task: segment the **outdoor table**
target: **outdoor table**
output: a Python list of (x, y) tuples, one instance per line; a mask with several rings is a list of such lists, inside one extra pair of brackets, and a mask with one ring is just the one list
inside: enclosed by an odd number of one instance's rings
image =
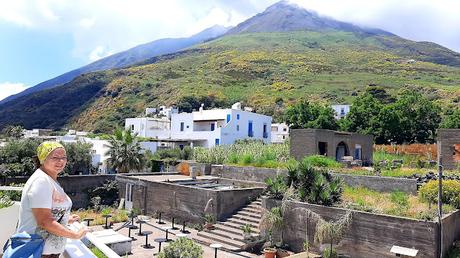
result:
[(142, 235), (145, 236), (145, 245), (141, 246), (147, 249), (151, 249), (155, 247), (151, 245), (148, 242), (148, 236), (154, 232), (150, 231), (144, 231), (143, 230)]
[(215, 258), (217, 258), (217, 250), (223, 247), (221, 246), (223, 245), (219, 244), (213, 243), (215, 244), (211, 244), (210, 247), (213, 248), (214, 248), (215, 252)]
[(157, 255), (158, 254), (161, 252), (161, 246), (163, 242), (167, 242), (167, 239), (165, 238), (155, 238), (154, 241), (158, 243), (159, 247)]

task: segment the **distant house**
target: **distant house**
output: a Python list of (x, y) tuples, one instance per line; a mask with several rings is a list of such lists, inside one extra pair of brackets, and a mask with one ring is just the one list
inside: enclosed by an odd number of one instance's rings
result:
[(373, 160), (373, 137), (370, 135), (366, 135), (348, 132), (344, 132), (321, 129), (293, 129), (290, 133), (290, 155), (299, 160), (306, 156), (317, 155), (321, 155), (329, 157), (338, 161), (342, 161), (346, 156), (350, 157), (354, 160), (361, 160), (363, 164), (372, 164)]
[(241, 110), (241, 105), (237, 103), (229, 109), (220, 109), (204, 110), (202, 106), (199, 111), (195, 111), (191, 113), (178, 113), (172, 112), (168, 125), (167, 117), (161, 118), (130, 118), (126, 119), (125, 128), (130, 129), (141, 136), (155, 138), (158, 142), (167, 143), (173, 143), (172, 146), (184, 147), (185, 146), (200, 146), (209, 148), (218, 145), (227, 144), (231, 144), (240, 139), (258, 139), (268, 143), (271, 141), (271, 134), (270, 129), (272, 117)]
[(289, 126), (285, 123), (273, 123), (271, 126), (271, 142), (274, 143), (283, 143), (287, 140), (289, 139)]
[(341, 119), (345, 117), (350, 111), (350, 105), (333, 105), (331, 106), (335, 113), (335, 118), (337, 119)]

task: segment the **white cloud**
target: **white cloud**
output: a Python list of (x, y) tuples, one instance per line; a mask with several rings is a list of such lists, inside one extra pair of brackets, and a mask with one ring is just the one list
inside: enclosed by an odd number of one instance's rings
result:
[(29, 87), (22, 83), (16, 83), (6, 82), (2, 82), (4, 83), (0, 83), (0, 100), (1, 100), (9, 96), (20, 92), (28, 88)]
[[(88, 62), (107, 53), (116, 53), (140, 44), (167, 37), (180, 37), (189, 36), (215, 24), (227, 26), (235, 25), (256, 14), (277, 1), (275, 0), (202, 0), (198, 1), (184, 0), (155, 1), (149, 0), (22, 0), (0, 0), (0, 20), (38, 30), (70, 34), (74, 40), (72, 55)], [(380, 28), (410, 39), (432, 41), (460, 51), (460, 19), (458, 15), (460, 8), (460, 1), (454, 0), (435, 1), (429, 0), (377, 0), (373, 1), (363, 0), (290, 0), (293, 2), (337, 19), (366, 26)], [(103, 45), (103, 53), (94, 50)]]
[(103, 46), (97, 46), (89, 55), (89, 60), (93, 62), (97, 60), (110, 55), (113, 54), (112, 52), (108, 51), (107, 52)]

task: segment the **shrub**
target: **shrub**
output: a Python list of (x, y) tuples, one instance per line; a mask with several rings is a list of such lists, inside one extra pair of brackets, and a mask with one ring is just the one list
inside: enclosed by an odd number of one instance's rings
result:
[[(452, 204), (455, 208), (460, 209), (460, 182), (456, 180), (443, 180), (442, 197), (442, 202), (445, 204)], [(438, 199), (438, 188), (439, 180), (434, 180), (429, 182), (422, 186), (419, 190), (419, 198), (431, 204), (437, 203)]]
[(290, 186), (294, 187), (301, 201), (307, 201), (310, 203), (329, 206), (334, 204), (340, 202), (343, 189), (343, 182), (338, 178), (333, 176), (326, 171), (312, 166), (308, 159), (304, 159), (302, 162), (291, 165), (288, 168), (288, 174), (285, 180), (288, 184)]
[(306, 157), (303, 159), (305, 162), (309, 162), (312, 166), (330, 168), (337, 168), (341, 167), (341, 164), (338, 162), (330, 158), (320, 155), (313, 155), (311, 156)]
[(94, 198), (95, 197), (99, 197), (100, 201), (101, 202), (97, 204), (106, 205), (111, 205), (117, 201), (119, 196), (118, 185), (117, 181), (108, 181), (108, 180), (101, 186), (97, 187), (93, 189), (88, 189), (88, 197), (90, 202), (93, 202)]
[(11, 199), (7, 196), (0, 196), (0, 209), (9, 207), (9, 206), (13, 205), (13, 201), (11, 201)]
[(164, 248), (162, 252), (160, 253), (158, 257), (161, 258), (199, 258), (203, 257), (203, 250), (200, 246), (193, 242), (193, 240), (183, 237), (181, 237), (176, 240)]
[(274, 179), (270, 178), (266, 178), (265, 182), (267, 185), (266, 191), (269, 197), (281, 200), (283, 197), (285, 192), (287, 191), (288, 187), (285, 183), (285, 178), (281, 175), (277, 175)]

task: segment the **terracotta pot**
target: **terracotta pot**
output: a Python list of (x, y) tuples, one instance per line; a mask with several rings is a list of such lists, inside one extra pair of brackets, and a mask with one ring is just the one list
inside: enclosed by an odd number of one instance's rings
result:
[(286, 250), (282, 249), (278, 249), (276, 253), (276, 255), (278, 258), (282, 258), (290, 256), (290, 253)]
[(272, 248), (265, 248), (263, 252), (264, 252), (264, 257), (267, 258), (275, 258), (276, 256), (276, 249)]

